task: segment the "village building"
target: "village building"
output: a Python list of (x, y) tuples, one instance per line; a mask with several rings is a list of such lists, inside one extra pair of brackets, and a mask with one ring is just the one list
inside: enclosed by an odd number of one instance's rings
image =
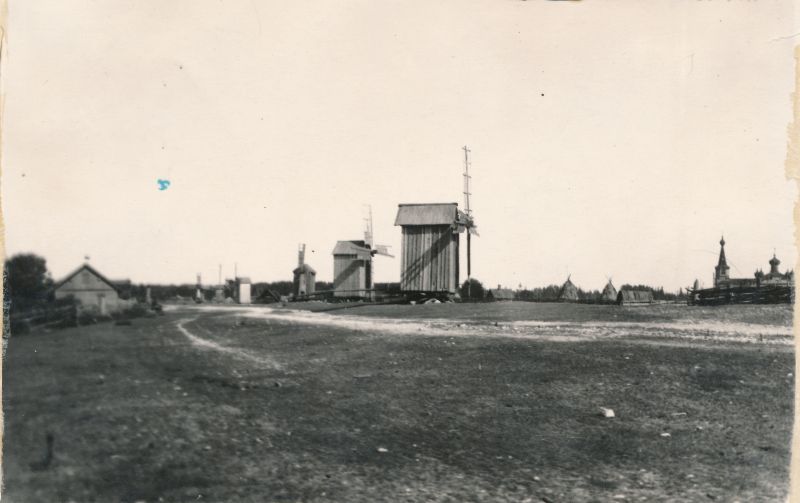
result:
[(617, 303), (621, 305), (635, 305), (654, 304), (654, 296), (652, 291), (646, 290), (627, 290), (627, 289), (619, 292), (617, 296)]
[(251, 289), (252, 287), (250, 277), (236, 277), (231, 283), (232, 291), (232, 295), (235, 301), (240, 304), (251, 304)]
[(68, 275), (54, 286), (55, 299), (72, 298), (79, 302), (79, 310), (105, 315), (120, 311), (132, 306), (135, 302), (129, 298), (131, 284), (129, 280), (122, 280), (116, 281), (110, 280), (88, 264), (84, 264)]
[(435, 204), (400, 204), (394, 225), (402, 228), (401, 269), (400, 287), (402, 292), (453, 296), (458, 292), (459, 282), (459, 234), (469, 228), (471, 221), (467, 214), (458, 209), (457, 203), (439, 203)]
[(486, 296), (487, 300), (498, 301), (513, 301), (515, 296), (513, 290), (506, 288), (502, 288), (500, 284), (496, 289), (491, 289), (487, 292)]

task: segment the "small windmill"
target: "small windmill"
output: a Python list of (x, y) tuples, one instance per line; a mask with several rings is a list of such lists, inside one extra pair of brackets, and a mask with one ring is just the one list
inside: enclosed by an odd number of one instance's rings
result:
[(459, 219), (458, 228), (459, 232), (467, 231), (467, 296), (471, 298), (471, 235), (479, 236), (470, 205), (470, 183), (471, 177), (469, 174), (469, 170), (471, 163), (469, 157), (471, 151), (467, 146), (463, 146), (465, 167), (463, 178), (464, 178), (464, 189), (463, 193), (465, 202), (463, 215), (459, 214)]
[(363, 240), (346, 240), (338, 241), (332, 253), (334, 260), (334, 280), (333, 285), (334, 297), (345, 298), (352, 298), (356, 297), (370, 299), (374, 298), (374, 285), (373, 256), (378, 255), (393, 257), (388, 251), (388, 245), (375, 245), (373, 241), (373, 228), (371, 207), (365, 204), (365, 228)]

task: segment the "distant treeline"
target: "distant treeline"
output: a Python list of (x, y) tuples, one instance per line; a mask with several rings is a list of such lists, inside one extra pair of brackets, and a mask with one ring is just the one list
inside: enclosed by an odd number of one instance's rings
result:
[[(177, 297), (194, 298), (196, 291), (196, 285), (191, 284), (169, 285), (151, 285), (141, 284), (131, 286), (130, 297), (144, 300), (148, 286), (151, 291), (151, 298), (158, 300), (173, 299)], [(273, 300), (268, 292), (270, 291), (279, 296), (289, 297), (293, 291), (293, 283), (289, 281), (276, 281), (253, 283), (251, 295), (254, 302), (269, 302)], [(548, 302), (557, 301), (562, 287), (558, 285), (552, 284), (547, 286), (513, 291), (515, 300), (536, 302)], [(653, 292), (654, 301), (662, 301), (680, 300), (686, 298), (682, 290), (677, 294), (664, 291), (663, 287), (655, 287), (639, 284), (623, 284), (617, 290), (641, 290)], [(578, 287), (578, 300), (590, 302), (601, 298), (601, 290), (585, 290)], [(400, 294), (400, 283), (375, 283), (375, 289), (379, 292), (390, 294)], [(473, 300), (480, 300), (488, 290), (478, 281), (473, 279), (473, 287), (472, 296)], [(332, 282), (316, 282), (315, 287), (316, 292), (332, 291), (333, 286)], [(214, 289), (206, 287), (202, 290), (206, 300), (211, 300), (214, 296)], [(232, 285), (227, 285), (223, 288), (225, 296), (232, 296)], [(465, 298), (466, 290), (460, 293)]]
[[(531, 289), (524, 289), (515, 291), (515, 300), (538, 302), (547, 302), (558, 301), (562, 286), (553, 284), (545, 287), (539, 287)], [(653, 293), (654, 300), (678, 300), (682, 294), (669, 293), (664, 291), (663, 287), (653, 287), (646, 285), (638, 285), (624, 284), (617, 290), (638, 290), (649, 291)], [(589, 302), (601, 299), (602, 292), (598, 290), (585, 290), (579, 287), (577, 287), (579, 300)]]

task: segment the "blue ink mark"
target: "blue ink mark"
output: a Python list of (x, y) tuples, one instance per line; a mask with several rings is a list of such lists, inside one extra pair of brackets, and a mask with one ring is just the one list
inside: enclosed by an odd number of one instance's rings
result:
[(171, 182), (168, 180), (158, 179), (157, 182), (159, 185), (159, 190), (164, 191), (162, 190), (166, 190), (169, 187)]

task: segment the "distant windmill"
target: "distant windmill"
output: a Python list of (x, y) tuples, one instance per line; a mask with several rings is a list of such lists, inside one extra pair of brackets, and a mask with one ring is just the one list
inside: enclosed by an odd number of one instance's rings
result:
[(459, 233), (462, 228), (467, 230), (467, 296), (471, 298), (471, 234), (479, 236), (476, 225), (473, 218), (470, 203), (470, 195), (471, 197), (470, 184), (471, 177), (469, 174), (469, 170), (471, 163), (469, 157), (470, 151), (468, 147), (463, 146), (465, 166), (464, 175), (464, 217), (463, 222), (459, 222)]
[(350, 298), (354, 297), (374, 299), (374, 255), (380, 255), (394, 258), (389, 252), (389, 245), (374, 245), (373, 225), (371, 205), (366, 207), (364, 241), (338, 241), (333, 251), (334, 261), (334, 296), (342, 298)]

